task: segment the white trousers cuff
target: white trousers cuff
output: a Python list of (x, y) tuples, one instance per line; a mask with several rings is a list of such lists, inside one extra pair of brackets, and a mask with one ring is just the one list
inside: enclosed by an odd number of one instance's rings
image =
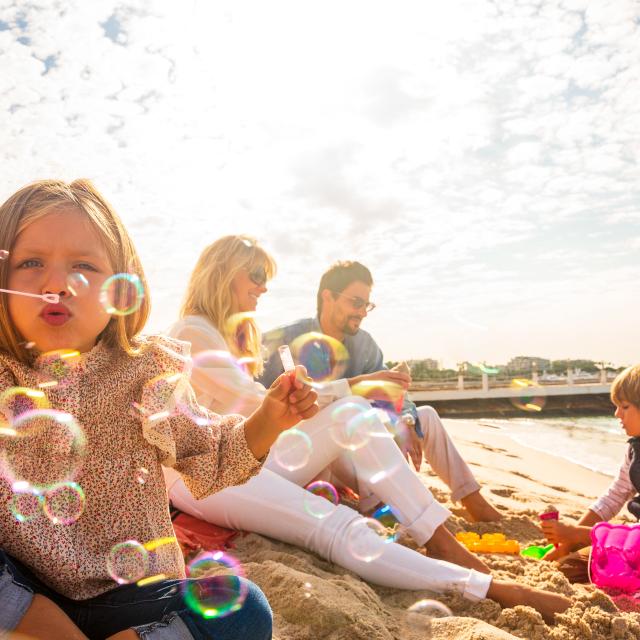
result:
[(423, 511), (421, 515), (412, 522), (406, 525), (406, 528), (409, 532), (414, 540), (418, 545), (422, 545), (428, 541), (433, 535), (436, 529), (446, 521), (450, 517), (451, 512), (437, 501), (433, 500), (429, 506)]
[(463, 591), (463, 596), (471, 601), (476, 602), (487, 597), (487, 593), (491, 583), (492, 576), (475, 570), (471, 570), (466, 584)]

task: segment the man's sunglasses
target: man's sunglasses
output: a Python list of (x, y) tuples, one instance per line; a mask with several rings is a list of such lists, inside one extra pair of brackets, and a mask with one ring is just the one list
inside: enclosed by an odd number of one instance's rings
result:
[(354, 309), (357, 310), (365, 308), (366, 312), (371, 312), (376, 308), (376, 304), (366, 300), (358, 296), (348, 296), (342, 293), (333, 291), (335, 295), (343, 297), (349, 300)]
[(251, 269), (248, 273), (249, 279), (257, 286), (264, 286), (268, 280), (265, 268), (261, 266)]

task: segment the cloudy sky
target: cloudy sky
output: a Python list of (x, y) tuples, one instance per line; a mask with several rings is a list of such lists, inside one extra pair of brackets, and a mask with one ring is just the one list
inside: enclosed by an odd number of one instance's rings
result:
[(365, 322), (390, 359), (433, 357), (450, 364), (466, 359), (501, 363), (516, 355), (595, 358), (626, 364), (640, 361), (638, 332), (640, 265), (640, 3), (629, 0), (393, 2), (222, 1), (0, 0), (0, 201), (27, 182), (44, 177), (91, 177), (121, 213), (140, 251), (150, 281), (154, 310), (149, 329), (160, 330), (174, 320), (188, 276), (202, 247), (226, 232), (255, 234), (276, 255), (281, 270), (258, 308), (263, 329), (313, 313), (318, 276), (335, 259), (359, 259), (371, 268), (376, 282), (372, 298), (379, 306)]

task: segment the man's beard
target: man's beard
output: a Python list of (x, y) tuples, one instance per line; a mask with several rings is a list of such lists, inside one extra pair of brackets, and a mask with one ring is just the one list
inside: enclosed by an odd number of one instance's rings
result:
[[(343, 328), (343, 332), (348, 335), (355, 335), (359, 330), (361, 319), (355, 316), (353, 317), (349, 317), (344, 324)], [(354, 329), (351, 325), (351, 320), (357, 320), (358, 324)]]

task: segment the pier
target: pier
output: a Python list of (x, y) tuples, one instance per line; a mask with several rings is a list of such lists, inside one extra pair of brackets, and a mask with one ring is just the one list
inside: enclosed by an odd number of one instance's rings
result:
[(530, 380), (522, 378), (495, 378), (486, 374), (479, 378), (466, 379), (461, 375), (455, 380), (424, 382), (414, 382), (409, 389), (409, 398), (418, 405), (427, 404), (434, 407), (441, 415), (449, 417), (528, 416), (543, 413), (547, 415), (600, 415), (613, 413), (614, 407), (609, 398), (611, 383), (606, 377), (606, 371), (600, 375), (575, 377), (569, 374), (565, 379), (544, 380), (535, 376)]

